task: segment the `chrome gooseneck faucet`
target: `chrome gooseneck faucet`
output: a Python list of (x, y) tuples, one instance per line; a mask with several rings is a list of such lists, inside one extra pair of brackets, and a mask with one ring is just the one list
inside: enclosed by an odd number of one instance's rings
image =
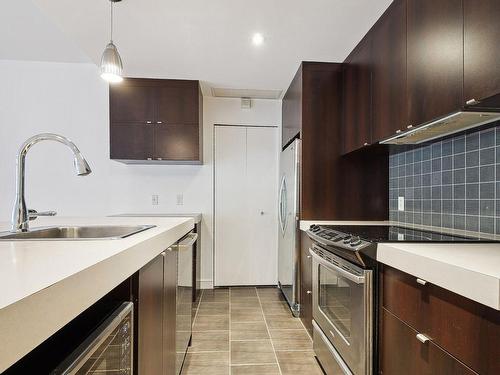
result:
[(63, 144), (70, 148), (74, 156), (74, 164), (77, 175), (82, 176), (90, 174), (91, 170), (87, 162), (75, 144), (67, 138), (60, 135), (49, 133), (44, 133), (33, 136), (25, 141), (20, 148), (17, 157), (17, 169), (16, 194), (12, 217), (12, 232), (25, 232), (29, 230), (29, 222), (30, 218), (38, 216), (52, 216), (56, 213), (51, 211), (44, 213), (36, 213), (36, 211), (27, 211), (25, 200), (25, 162), (26, 154), (32, 146), (42, 141), (49, 140), (58, 142)]

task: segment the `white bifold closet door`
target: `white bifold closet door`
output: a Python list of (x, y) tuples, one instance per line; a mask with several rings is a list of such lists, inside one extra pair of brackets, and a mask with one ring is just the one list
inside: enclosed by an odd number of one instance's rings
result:
[(215, 257), (214, 261), (215, 271), (215, 286), (256, 285), (273, 285), (277, 283), (277, 166), (278, 158), (277, 127), (215, 126)]

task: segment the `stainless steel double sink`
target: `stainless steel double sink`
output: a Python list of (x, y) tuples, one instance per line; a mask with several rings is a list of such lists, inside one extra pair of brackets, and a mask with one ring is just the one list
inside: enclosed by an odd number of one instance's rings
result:
[(154, 225), (127, 226), (125, 225), (105, 225), (101, 226), (68, 226), (46, 227), (33, 228), (25, 232), (0, 232), (0, 241), (33, 240), (65, 241), (70, 240), (102, 240), (106, 239), (113, 240), (125, 238), (155, 227)]

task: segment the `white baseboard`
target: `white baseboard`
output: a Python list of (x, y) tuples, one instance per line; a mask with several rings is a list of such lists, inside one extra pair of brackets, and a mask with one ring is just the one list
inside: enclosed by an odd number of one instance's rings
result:
[(213, 284), (213, 280), (209, 279), (203, 279), (199, 281), (201, 282), (200, 283), (201, 289), (212, 289), (214, 288)]

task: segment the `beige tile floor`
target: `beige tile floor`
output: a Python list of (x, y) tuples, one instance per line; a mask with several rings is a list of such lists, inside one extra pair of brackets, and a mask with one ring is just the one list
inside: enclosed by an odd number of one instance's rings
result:
[(207, 290), (203, 291), (194, 322), (192, 343), (185, 361), (182, 375), (287, 375), (291, 374), (318, 375), (324, 374), (316, 361), (312, 348), (312, 342), (299, 319), (293, 317), (278, 288), (256, 288), (250, 287)]

